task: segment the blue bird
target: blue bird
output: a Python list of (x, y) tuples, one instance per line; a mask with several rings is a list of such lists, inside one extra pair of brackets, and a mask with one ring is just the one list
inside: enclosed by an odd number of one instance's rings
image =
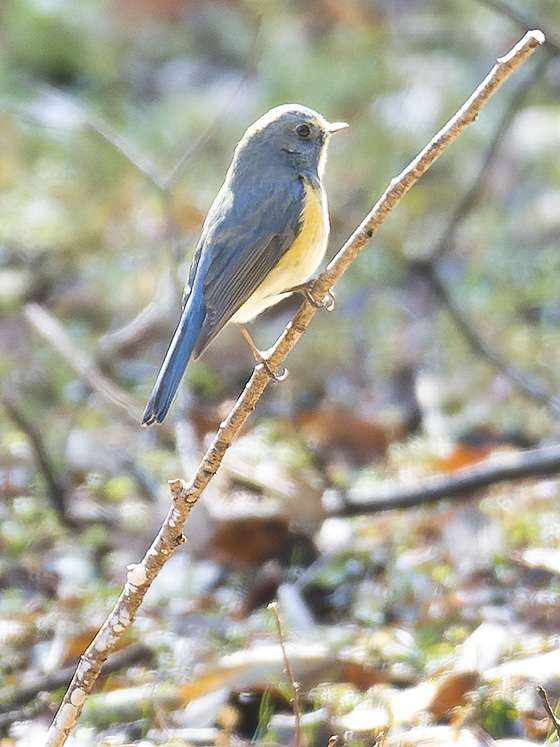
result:
[(142, 424), (146, 426), (163, 421), (170, 408), (190, 358), (197, 358), (228, 322), (238, 322), (258, 358), (258, 351), (244, 330), (244, 324), (306, 282), (317, 269), (325, 254), (329, 232), (329, 222), (326, 195), (322, 183), (328, 141), (331, 134), (349, 125), (341, 122), (329, 123), (318, 113), (304, 106), (288, 104), (273, 108), (250, 126), (238, 144), (224, 182), (206, 217), (185, 290), (182, 315), (168, 349), (143, 416)]

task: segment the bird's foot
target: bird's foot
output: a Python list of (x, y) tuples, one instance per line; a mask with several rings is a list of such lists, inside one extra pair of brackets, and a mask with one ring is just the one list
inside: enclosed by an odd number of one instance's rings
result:
[(303, 295), (308, 300), (311, 305), (318, 309), (322, 308), (329, 312), (334, 310), (336, 303), (335, 295), (332, 289), (329, 289), (326, 294), (320, 302), (317, 301), (313, 294), (313, 288), (316, 281), (312, 280), (305, 283), (292, 287), (287, 291)]

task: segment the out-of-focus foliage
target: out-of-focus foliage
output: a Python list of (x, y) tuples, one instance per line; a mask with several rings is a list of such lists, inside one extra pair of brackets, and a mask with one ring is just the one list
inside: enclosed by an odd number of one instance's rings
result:
[[(557, 436), (558, 411), (549, 400), (560, 390), (560, 106), (560, 52), (552, 43), (536, 52), (404, 200), (336, 288), (336, 311), (319, 313), (289, 359), (288, 381), (271, 386), (187, 531), (192, 557), (180, 550), (150, 592), (127, 642), (144, 642), (154, 656), (105, 679), (100, 699), (89, 704), (76, 744), (92, 744), (93, 729), (130, 742), (147, 733), (155, 744), (201, 722), (232, 734), (282, 740), (286, 727), (268, 717), (286, 703), (281, 665), (219, 659), (278, 642), (265, 604), (280, 589), (287, 637), (322, 644), (322, 652), (294, 651), (294, 670), (306, 689), (304, 710), (331, 714), (304, 727), (309, 739), (326, 744), (330, 730), (389, 734), (429, 721), (473, 723), (498, 735), (543, 736), (540, 712), (524, 687), (505, 689), (501, 659), (545, 652), (557, 645), (558, 571), (549, 554), (560, 538), (556, 481), (494, 491), (466, 508), (440, 507), (365, 519), (326, 519), (321, 497), (330, 489), (377, 484), (389, 477), (407, 483), (475, 461), (497, 447), (533, 444)], [(167, 508), (166, 479), (188, 472), (249, 376), (254, 360), (235, 329), (226, 329), (189, 371), (167, 427), (142, 430), (137, 423), (179, 313), (179, 297), (204, 215), (219, 187), (237, 141), (249, 124), (276, 103), (299, 102), (352, 126), (332, 140), (326, 176), (332, 227), (329, 257), (353, 231), (388, 183), (465, 100), (490, 68), (525, 32), (515, 13), (531, 15), (528, 24), (560, 38), (560, 7), (555, 0), (534, 0), (506, 9), (492, 0), (288, 0), (2, 0), (0, 14), (0, 621), (2, 701), (22, 710), (2, 727), (14, 738), (42, 739), (51, 697), (9, 700), (21, 688), (76, 661), (119, 593), (129, 563), (143, 556)], [(474, 350), (429, 282), (427, 267), (437, 251), (437, 271), (465, 321), (509, 366), (537, 379), (548, 392), (539, 402), (518, 387), (508, 372)], [(251, 325), (258, 345), (269, 346), (298, 306), (295, 298)], [(220, 686), (231, 699), (195, 718), (186, 705)], [(552, 696), (560, 694), (557, 675), (547, 674)], [(276, 689), (263, 694), (255, 687), (273, 679)], [(111, 697), (125, 689), (127, 709)], [(60, 324), (49, 338), (49, 320)]]

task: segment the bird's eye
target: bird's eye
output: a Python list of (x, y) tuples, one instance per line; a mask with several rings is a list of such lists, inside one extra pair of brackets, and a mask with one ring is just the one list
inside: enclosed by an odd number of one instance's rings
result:
[(300, 138), (305, 139), (309, 138), (309, 137), (311, 133), (311, 128), (306, 124), (300, 124), (296, 129), (296, 133)]

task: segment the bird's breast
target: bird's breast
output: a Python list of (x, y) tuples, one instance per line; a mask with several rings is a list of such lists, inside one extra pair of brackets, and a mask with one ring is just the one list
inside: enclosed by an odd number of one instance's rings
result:
[(285, 265), (287, 270), (291, 268), (297, 278), (295, 282), (291, 282), (291, 286), (305, 282), (315, 272), (322, 260), (326, 250), (329, 232), (329, 222), (326, 198), (323, 187), (313, 188), (309, 183), (305, 182), (304, 187), (305, 192), (302, 227), (292, 246), (283, 256), (275, 269), (281, 270)]
[(281, 300), (285, 291), (306, 282), (315, 272), (323, 259), (327, 246), (329, 231), (329, 221), (326, 197), (322, 187), (314, 188), (308, 182), (304, 182), (304, 198), (302, 214), (302, 227), (292, 245), (285, 253), (260, 285), (233, 317), (232, 321), (243, 323), (252, 319), (265, 309)]

